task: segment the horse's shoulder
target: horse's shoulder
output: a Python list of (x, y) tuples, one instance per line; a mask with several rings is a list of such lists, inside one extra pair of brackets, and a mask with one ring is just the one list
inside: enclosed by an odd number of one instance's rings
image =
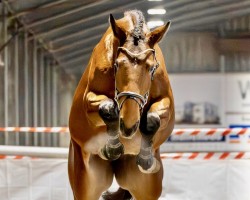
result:
[(100, 41), (95, 47), (92, 54), (92, 61), (91, 66), (92, 70), (101, 72), (105, 75), (112, 67), (113, 57), (113, 34), (108, 32), (106, 32), (102, 39)]
[(100, 62), (99, 64), (92, 66), (92, 69), (90, 75), (89, 73), (88, 82), (88, 87), (90, 91), (92, 91), (103, 94), (108, 95), (110, 90), (112, 90), (114, 87), (114, 70), (110, 65), (106, 64)]

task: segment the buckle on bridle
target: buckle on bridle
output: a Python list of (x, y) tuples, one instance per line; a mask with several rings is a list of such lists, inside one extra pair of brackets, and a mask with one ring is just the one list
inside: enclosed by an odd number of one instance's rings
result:
[(154, 75), (156, 70), (159, 66), (159, 65), (158, 61), (157, 63), (150, 71), (151, 77), (151, 81), (155, 80), (154, 79)]

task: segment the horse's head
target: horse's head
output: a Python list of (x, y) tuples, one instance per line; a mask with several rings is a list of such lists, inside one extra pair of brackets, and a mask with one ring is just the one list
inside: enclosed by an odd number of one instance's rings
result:
[(116, 21), (111, 14), (110, 18), (110, 22), (114, 36), (118, 42), (117, 50), (114, 54), (115, 80), (116, 93), (115, 98), (118, 104), (120, 111), (120, 124), (122, 135), (126, 137), (131, 137), (135, 133), (139, 126), (141, 116), (144, 106), (147, 102), (154, 73), (159, 64), (157, 61), (154, 48), (155, 44), (159, 42), (169, 27), (170, 23), (169, 21), (166, 25), (161, 26), (150, 32), (145, 23), (143, 15), (139, 11), (138, 16), (130, 16), (131, 22), (124, 25), (124, 21)]

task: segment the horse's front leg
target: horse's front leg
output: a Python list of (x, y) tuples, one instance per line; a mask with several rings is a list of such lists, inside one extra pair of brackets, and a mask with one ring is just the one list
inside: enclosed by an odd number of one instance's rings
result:
[(169, 109), (170, 103), (169, 98), (164, 98), (159, 101), (151, 105), (150, 109), (149, 110), (146, 114), (142, 116), (140, 123), (140, 129), (142, 136), (141, 146), (140, 151), (137, 157), (137, 164), (140, 170), (141, 171), (145, 173), (154, 173), (158, 172), (160, 168), (160, 164), (158, 160), (154, 157), (153, 153), (153, 140), (155, 135), (158, 130), (166, 127), (168, 123), (169, 117)]
[(119, 137), (120, 129), (119, 116), (119, 112), (118, 107), (116, 102), (110, 99), (105, 99), (107, 100), (102, 101), (99, 106), (99, 114), (103, 120), (107, 127), (107, 133), (109, 137), (105, 145), (101, 150), (100, 155), (103, 159), (111, 160), (115, 160), (119, 158), (124, 152), (124, 148), (122, 143), (120, 142)]

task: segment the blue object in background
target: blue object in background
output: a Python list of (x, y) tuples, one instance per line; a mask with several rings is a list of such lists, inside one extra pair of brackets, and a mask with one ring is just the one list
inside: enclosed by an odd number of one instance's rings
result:
[(230, 124), (229, 128), (250, 128), (250, 125), (233, 125), (235, 124), (231, 125)]

